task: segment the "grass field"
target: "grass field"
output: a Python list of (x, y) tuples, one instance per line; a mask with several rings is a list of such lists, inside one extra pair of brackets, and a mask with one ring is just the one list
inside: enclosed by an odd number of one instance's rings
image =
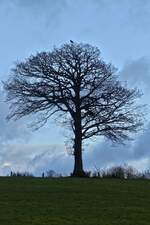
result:
[(7, 177), (5, 178), (0, 178), (0, 224), (3, 225), (150, 225), (150, 180), (124, 180), (102, 179), (83, 179), (67, 178), (51, 179), (29, 178), (12, 178)]

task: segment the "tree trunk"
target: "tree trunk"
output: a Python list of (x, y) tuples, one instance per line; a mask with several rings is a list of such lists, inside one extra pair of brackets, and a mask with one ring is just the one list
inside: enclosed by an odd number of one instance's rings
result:
[[(75, 127), (74, 134), (75, 135), (74, 142), (74, 168), (72, 176), (77, 177), (81, 177), (85, 176), (85, 173), (83, 169), (82, 154), (82, 130), (81, 113), (81, 109), (80, 92), (80, 85), (77, 85), (75, 88), (76, 97), (75, 98), (75, 106), (76, 110), (74, 118), (74, 129)], [(77, 83), (80, 83), (80, 75), (79, 78), (79, 82)]]
[(76, 177), (84, 177), (85, 175), (85, 173), (83, 169), (82, 154), (82, 135), (81, 124), (81, 120), (78, 118), (75, 124), (75, 131), (74, 148), (74, 168), (73, 173), (72, 175)]
[(83, 169), (82, 154), (82, 142), (81, 138), (80, 140), (76, 138), (75, 137), (76, 141), (75, 139), (74, 154), (74, 161), (75, 159), (74, 164), (73, 176), (80, 177), (86, 176), (85, 175), (85, 173)]

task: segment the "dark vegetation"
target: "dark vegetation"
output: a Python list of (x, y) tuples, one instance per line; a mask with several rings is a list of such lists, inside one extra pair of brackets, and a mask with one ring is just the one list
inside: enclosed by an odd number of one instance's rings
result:
[(149, 225), (150, 221), (150, 180), (139, 180), (111, 179), (65, 178), (45, 179), (39, 178), (9, 177), (0, 177), (0, 224), (5, 225), (28, 225), (26, 224), (35, 225)]
[[(122, 166), (114, 166), (107, 169), (98, 169), (97, 167), (95, 171), (89, 171), (85, 172), (85, 177), (90, 178), (105, 178), (130, 179), (150, 179), (150, 171), (148, 170), (141, 172), (140, 172), (131, 166), (126, 165)], [(63, 174), (55, 172), (54, 170), (49, 170), (47, 171), (42, 173), (41, 176), (43, 178), (61, 178), (65, 177)], [(34, 175), (28, 172), (15, 172), (11, 171), (9, 176), (14, 177), (34, 177)], [(70, 175), (72, 178), (72, 173)]]
[(20, 171), (15, 172), (11, 171), (10, 174), (11, 177), (34, 177), (34, 175), (28, 172), (18, 172)]
[(87, 176), (83, 169), (82, 156), (83, 144), (87, 139), (99, 136), (103, 136), (114, 142), (122, 142), (130, 137), (130, 134), (138, 131), (141, 127), (143, 123), (143, 115), (141, 112), (141, 107), (137, 106), (136, 101), (141, 95), (137, 89), (129, 89), (126, 84), (121, 83), (116, 75), (116, 69), (109, 63), (105, 63), (102, 58), (99, 49), (88, 44), (76, 43), (71, 41), (71, 43), (62, 45), (60, 48), (55, 48), (50, 52), (42, 52), (30, 57), (24, 61), (17, 63), (13, 70), (9, 79), (3, 86), (7, 92), (7, 101), (11, 103), (9, 118), (17, 119), (32, 114), (39, 114), (35, 117), (38, 119), (36, 124), (38, 128), (46, 123), (51, 116), (56, 116), (57, 120), (72, 131), (71, 141), (72, 145), (71, 147), (75, 162), (72, 176)]

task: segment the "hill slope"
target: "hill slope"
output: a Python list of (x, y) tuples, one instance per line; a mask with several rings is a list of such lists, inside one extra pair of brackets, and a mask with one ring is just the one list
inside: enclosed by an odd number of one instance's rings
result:
[(29, 178), (13, 178), (0, 178), (0, 224), (5, 225), (150, 225), (150, 180), (130, 180), (96, 179), (83, 179), (67, 178), (51, 179)]

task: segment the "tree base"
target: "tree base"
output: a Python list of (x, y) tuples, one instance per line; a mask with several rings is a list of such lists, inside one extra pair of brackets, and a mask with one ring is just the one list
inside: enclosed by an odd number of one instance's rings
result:
[(82, 171), (73, 171), (75, 172), (71, 173), (71, 177), (89, 177), (89, 176), (86, 172)]

